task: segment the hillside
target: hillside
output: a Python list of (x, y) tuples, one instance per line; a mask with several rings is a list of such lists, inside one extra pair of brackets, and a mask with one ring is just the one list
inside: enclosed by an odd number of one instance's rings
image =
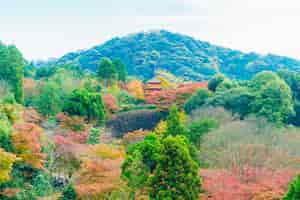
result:
[(254, 53), (245, 53), (227, 48), (213, 45), (207, 42), (200, 41), (188, 36), (183, 35), (161, 30), (162, 31), (144, 32), (133, 34), (120, 38), (115, 38), (101, 45), (96, 46), (90, 49), (69, 53), (58, 59), (54, 64), (75, 64), (81, 67), (94, 70), (101, 57), (120, 58), (127, 64), (128, 74), (138, 76), (147, 79), (152, 77), (156, 70), (163, 69), (168, 71), (179, 77), (189, 80), (199, 80), (208, 79), (212, 75), (219, 71), (232, 78), (243, 79), (248, 79), (258, 72), (265, 70), (277, 71), (278, 69), (285, 68), (295, 71), (300, 70), (300, 61), (286, 57), (268, 54), (264, 56)]

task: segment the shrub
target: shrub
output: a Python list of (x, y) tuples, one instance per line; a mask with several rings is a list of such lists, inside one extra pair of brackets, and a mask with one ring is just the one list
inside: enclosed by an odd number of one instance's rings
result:
[(87, 142), (89, 144), (93, 144), (91, 145), (95, 144), (98, 144), (100, 141), (101, 130), (97, 128), (92, 128), (89, 130), (89, 134)]
[(104, 159), (108, 159), (115, 160), (123, 157), (124, 155), (124, 150), (121, 148), (120, 148), (105, 144), (98, 144), (92, 147), (92, 152), (98, 157)]
[(143, 140), (146, 136), (148, 133), (149, 135), (149, 131), (140, 129), (135, 131), (127, 133), (126, 133), (122, 140), (123, 144), (127, 145), (139, 142)]
[(70, 184), (66, 186), (63, 191), (62, 196), (58, 199), (61, 200), (76, 200), (77, 196), (76, 192), (73, 185), (71, 184)]
[(300, 199), (300, 175), (299, 175), (290, 183), (288, 191), (285, 195), (283, 199), (284, 200), (295, 200)]
[(38, 175), (34, 177), (33, 182), (33, 187), (34, 193), (38, 196), (42, 197), (50, 195), (53, 192), (52, 189), (50, 176), (45, 173), (39, 173)]
[(0, 149), (0, 184), (9, 180), (10, 180), (10, 174), (12, 170), (13, 166), (13, 165), (17, 160), (17, 158), (14, 154), (6, 152), (1, 148)]

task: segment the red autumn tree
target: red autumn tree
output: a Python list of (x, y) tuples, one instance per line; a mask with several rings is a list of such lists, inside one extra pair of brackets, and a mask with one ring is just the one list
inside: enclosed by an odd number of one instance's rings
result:
[(103, 96), (103, 99), (105, 106), (110, 113), (114, 113), (119, 111), (119, 106), (118, 106), (116, 98), (111, 94), (107, 94)]

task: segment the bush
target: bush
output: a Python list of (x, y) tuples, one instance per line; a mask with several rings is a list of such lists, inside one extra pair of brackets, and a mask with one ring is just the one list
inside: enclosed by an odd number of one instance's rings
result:
[(52, 189), (51, 181), (50, 176), (44, 173), (39, 173), (33, 180), (33, 190), (36, 195), (42, 197), (50, 195), (53, 192)]
[(77, 196), (76, 192), (73, 185), (70, 184), (66, 186), (63, 191), (62, 195), (59, 200), (76, 200)]
[(300, 175), (299, 175), (290, 183), (288, 191), (285, 195), (283, 199), (284, 200), (296, 200), (300, 199)]
[(87, 142), (89, 144), (93, 144), (91, 145), (95, 144), (98, 144), (100, 141), (101, 130), (97, 128), (92, 128), (89, 130), (89, 134)]

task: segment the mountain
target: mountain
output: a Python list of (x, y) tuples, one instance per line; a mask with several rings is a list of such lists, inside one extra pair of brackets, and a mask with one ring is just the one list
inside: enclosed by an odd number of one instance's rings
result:
[(169, 72), (180, 78), (187, 80), (202, 80), (207, 79), (218, 72), (223, 73), (231, 78), (242, 79), (249, 79), (256, 73), (265, 70), (275, 71), (285, 68), (295, 71), (299, 71), (300, 67), (300, 61), (291, 58), (270, 54), (266, 55), (262, 55), (255, 53), (243, 53), (243, 52), (210, 44), (210, 43), (201, 41), (185, 35), (159, 30), (161, 31), (143, 32), (129, 35), (125, 37), (112, 39), (103, 44), (94, 47), (90, 49), (69, 53), (51, 63), (57, 65), (72, 64), (80, 66), (81, 68), (95, 70), (99, 61), (103, 57), (108, 57), (112, 59), (116, 58), (120, 58), (126, 63), (128, 74), (136, 76), (145, 79), (152, 78), (157, 70), (164, 70)]

